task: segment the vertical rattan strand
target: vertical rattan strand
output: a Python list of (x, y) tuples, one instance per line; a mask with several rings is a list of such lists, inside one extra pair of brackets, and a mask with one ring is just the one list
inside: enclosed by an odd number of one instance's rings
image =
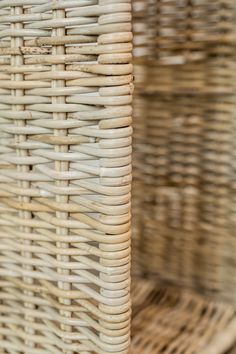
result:
[[(68, 171), (69, 165), (68, 161), (55, 161), (55, 170), (59, 172), (64, 172)], [(52, 45), (52, 55), (65, 55), (65, 45)], [(66, 35), (65, 27), (61, 27), (52, 29), (52, 37), (60, 37)], [(56, 233), (59, 237), (68, 235), (69, 228), (58, 226), (56, 228)], [(65, 19), (65, 10), (61, 10), (53, 10), (53, 19)], [(70, 283), (68, 282), (58, 281), (58, 288), (68, 292), (71, 288)], [(68, 152), (68, 145), (59, 145), (59, 144), (55, 146), (55, 152), (60, 154)], [(52, 99), (52, 104), (65, 104), (65, 96), (53, 96)], [(65, 71), (65, 63), (59, 64), (52, 64), (52, 71), (55, 72), (59, 71), (61, 72)], [(53, 112), (53, 120), (66, 120), (66, 113), (59, 112)], [(52, 88), (60, 88), (65, 86), (64, 80), (52, 80)], [(56, 203), (68, 203), (68, 195), (56, 195)], [(68, 220), (68, 212), (56, 211), (56, 218), (63, 220)], [(54, 129), (54, 135), (58, 137), (63, 136), (67, 136), (67, 129)], [(62, 255), (57, 253), (57, 260), (60, 262), (70, 262), (70, 256)], [(69, 180), (62, 181), (56, 179), (55, 184), (58, 187), (67, 187), (69, 184)], [(61, 247), (64, 249), (70, 247), (69, 243), (61, 242), (57, 242), (56, 246), (60, 252)], [(69, 270), (58, 268), (56, 272), (64, 276), (71, 274)], [(71, 301), (68, 299), (58, 298), (59, 302), (63, 305), (70, 305)], [(62, 316), (71, 317), (70, 311), (66, 310), (61, 310), (60, 312)], [(71, 331), (71, 327), (62, 323), (61, 326), (61, 330), (66, 331)], [(63, 353), (68, 354), (73, 354), (72, 350), (63, 350)], [(65, 341), (70, 344), (70, 341)]]
[[(23, 207), (19, 212), (19, 217), (23, 219), (31, 219), (31, 212), (24, 209), (24, 203), (29, 203), (31, 198), (27, 196), (22, 195), (19, 196), (19, 200)], [(22, 251), (22, 259), (26, 258), (27, 259), (31, 258), (31, 252), (26, 249), (31, 245), (31, 240), (20, 240), (20, 244), (22, 243), (26, 251)], [(24, 331), (29, 335), (34, 335), (34, 329), (30, 325), (31, 322), (34, 322), (34, 318), (29, 315), (25, 315), (25, 320), (30, 324), (24, 327)], [(24, 46), (24, 39), (20, 36), (18, 37), (11, 37), (11, 46), (14, 48), (18, 48)], [(14, 66), (20, 66), (24, 65), (24, 60), (22, 55), (14, 55), (12, 57), (11, 64)], [(11, 9), (11, 15), (22, 15), (24, 12), (23, 6), (13, 6)], [(27, 140), (27, 136), (24, 134), (15, 134), (15, 141), (17, 145), (23, 143)], [(25, 157), (29, 156), (29, 151), (20, 148), (16, 148), (16, 156), (21, 157)], [(18, 186), (23, 190), (26, 188), (30, 188), (30, 182), (25, 180), (18, 180)], [(17, 74), (12, 74), (12, 80), (21, 83), (24, 79), (24, 75), (20, 73), (15, 73)], [(30, 171), (30, 165), (17, 165), (17, 171), (20, 172), (26, 173)], [(20, 97), (24, 96), (24, 89), (16, 89), (11, 91), (14, 97)], [(11, 23), (11, 28), (15, 30), (20, 30), (24, 28), (23, 22)], [(34, 282), (33, 277), (23, 276), (23, 282), (27, 285), (32, 286)], [(20, 111), (24, 111), (24, 105), (15, 104), (17, 105), (12, 105), (12, 110), (17, 112)], [(25, 345), (33, 349), (35, 345), (33, 340), (25, 339)], [(18, 127), (22, 127), (26, 125), (26, 123), (23, 119), (21, 120), (16, 120), (14, 124)], [(30, 299), (34, 296), (34, 292), (29, 290), (24, 290), (24, 295)], [(31, 228), (27, 226), (21, 226), (20, 228), (22, 232), (26, 234), (31, 232)], [(34, 309), (34, 304), (30, 302), (24, 302), (24, 307), (27, 309)], [(32, 266), (27, 264), (23, 264), (23, 268), (27, 271), (32, 271)]]

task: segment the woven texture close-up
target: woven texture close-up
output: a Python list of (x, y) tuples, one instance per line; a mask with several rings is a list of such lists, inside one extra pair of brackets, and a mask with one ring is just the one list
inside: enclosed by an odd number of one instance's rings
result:
[(187, 290), (171, 286), (165, 287), (163, 284), (138, 278), (135, 278), (132, 283), (133, 305), (132, 335), (131, 348), (131, 354), (232, 354), (236, 353), (230, 349), (236, 348), (236, 321), (235, 308), (230, 305), (210, 300), (210, 299)]
[(236, 0), (0, 0), (0, 354), (236, 354), (236, 257), (236, 152)]
[[(138, 269), (144, 276), (186, 287), (235, 303), (235, 293), (236, 285), (233, 275), (235, 271), (235, 194), (235, 156), (234, 149), (236, 138), (235, 122), (236, 92), (235, 68), (236, 2), (231, 0), (203, 1), (171, 0), (149, 0), (143, 21), (146, 25), (148, 34), (146, 44), (148, 55), (143, 59), (144, 75), (138, 77), (138, 89), (134, 97), (134, 114), (137, 110), (142, 120), (134, 118), (134, 132), (139, 132), (139, 144), (134, 145), (134, 161), (138, 161), (134, 166), (134, 178), (139, 177), (143, 193), (135, 192), (138, 196), (136, 203), (140, 209), (135, 214), (141, 235), (135, 233), (134, 259), (138, 259)], [(139, 67), (139, 62), (134, 60), (134, 67)]]
[(30, 0), (1, 0), (0, 8), (0, 181), (0, 353), (49, 354), (128, 353), (130, 318), (130, 218), (131, 142), (132, 60), (131, 2), (120, 0), (70, 0), (66, 1)]

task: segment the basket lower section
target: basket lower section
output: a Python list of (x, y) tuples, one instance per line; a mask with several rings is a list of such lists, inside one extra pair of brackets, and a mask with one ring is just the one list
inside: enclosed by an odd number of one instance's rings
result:
[(133, 313), (132, 332), (131, 353), (136, 354), (221, 354), (226, 353), (233, 345), (236, 339), (236, 319), (234, 310), (230, 305), (226, 305), (220, 302), (215, 302), (205, 297), (200, 296), (190, 291), (182, 290), (178, 288), (160, 286), (153, 282), (144, 280), (140, 278), (136, 278), (133, 282)]

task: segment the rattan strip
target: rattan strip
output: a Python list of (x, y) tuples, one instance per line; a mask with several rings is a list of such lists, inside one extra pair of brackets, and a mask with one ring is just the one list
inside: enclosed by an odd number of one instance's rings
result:
[(236, 339), (235, 329), (236, 321), (235, 310), (231, 306), (218, 302), (214, 302), (204, 297), (195, 294), (186, 290), (182, 290), (171, 287), (164, 287), (154, 282), (147, 281), (140, 278), (133, 279), (132, 289), (134, 314), (132, 324), (132, 330), (131, 353), (150, 354), (163, 354), (167, 353), (184, 354), (226, 354), (226, 351), (232, 347)]
[(130, 203), (131, 163), (132, 65), (131, 0), (84, 0), (78, 1), (16, 0), (4, 1), (0, 1), (0, 126), (1, 132), (0, 153), (0, 211), (0, 277), (0, 350), (10, 353), (49, 354), (127, 353), (129, 349), (130, 306), (129, 286), (130, 282)]

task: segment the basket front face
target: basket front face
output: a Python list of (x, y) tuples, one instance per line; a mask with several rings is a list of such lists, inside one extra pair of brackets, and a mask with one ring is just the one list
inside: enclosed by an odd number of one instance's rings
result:
[(0, 350), (17, 353), (65, 354), (82, 353), (127, 353), (129, 345), (130, 303), (129, 287), (130, 281), (130, 213), (132, 84), (131, 7), (130, 1), (99, 0), (65, 1), (31, 0), (2, 0), (0, 4), (0, 135), (0, 209), (0, 265), (1, 287)]

